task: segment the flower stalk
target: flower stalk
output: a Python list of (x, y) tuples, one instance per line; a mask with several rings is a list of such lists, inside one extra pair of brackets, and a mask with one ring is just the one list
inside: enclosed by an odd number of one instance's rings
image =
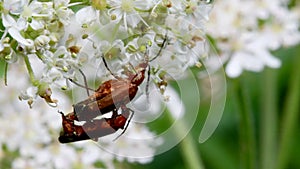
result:
[(261, 127), (260, 142), (260, 151), (261, 149), (260, 155), (261, 159), (260, 164), (260, 168), (275, 168), (275, 164), (274, 161), (276, 161), (277, 148), (276, 148), (278, 143), (277, 140), (277, 129), (278, 125), (277, 116), (278, 111), (277, 108), (277, 100), (278, 96), (277, 89), (278, 86), (276, 80), (277, 82), (277, 71), (273, 69), (266, 69), (263, 76), (263, 81), (261, 93), (263, 93), (263, 97), (261, 103), (262, 110), (260, 114), (260, 123)]
[(38, 86), (39, 83), (38, 82), (35, 78), (33, 70), (31, 66), (31, 64), (27, 55), (23, 55), (23, 56), (26, 66), (29, 76), (31, 82), (34, 86)]
[(287, 97), (284, 104), (283, 113), (283, 117), (281, 133), (280, 139), (278, 156), (277, 163), (277, 169), (286, 169), (289, 161), (290, 153), (292, 150), (291, 144), (292, 145), (294, 139), (294, 135), (298, 119), (299, 119), (299, 110), (300, 94), (299, 90), (300, 82), (300, 71), (299, 66), (300, 58), (296, 55), (295, 60), (293, 67), (294, 68), (292, 72), (291, 71), (290, 81), (288, 89)]
[[(184, 120), (177, 120), (176, 123), (174, 131), (176, 136), (179, 138), (181, 138), (185, 135), (186, 135), (182, 141), (180, 142), (179, 146), (182, 154), (182, 158), (184, 159), (186, 168), (191, 168), (204, 169), (204, 166), (202, 162), (201, 158), (199, 154), (198, 148), (194, 138), (193, 137), (190, 133), (186, 134), (187, 128), (185, 123)], [(174, 119), (170, 112), (168, 110), (168, 121), (174, 121)]]
[(240, 140), (240, 148), (241, 168), (247, 169), (251, 169), (256, 168), (256, 149), (255, 134), (254, 129), (255, 129), (251, 107), (250, 94), (247, 88), (245, 79), (240, 79), (239, 81), (237, 80), (236, 86), (235, 97), (236, 107), (238, 111), (240, 120), (239, 134)]
[(4, 70), (5, 68), (4, 73), (4, 83), (6, 87), (7, 85), (7, 74), (8, 68), (8, 64), (9, 63), (5, 62), (5, 66)]

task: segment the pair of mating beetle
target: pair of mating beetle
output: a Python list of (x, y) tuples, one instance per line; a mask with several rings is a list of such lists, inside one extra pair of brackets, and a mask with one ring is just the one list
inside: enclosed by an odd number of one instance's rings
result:
[[(73, 111), (65, 116), (61, 111), (62, 121), (62, 127), (63, 129), (58, 139), (60, 143), (67, 143), (90, 139), (97, 141), (99, 137), (105, 136), (114, 133), (119, 129), (123, 129), (122, 133), (117, 138), (123, 134), (126, 130), (134, 113), (135, 112), (126, 106), (135, 96), (138, 90), (139, 85), (144, 81), (146, 69), (151, 67), (148, 64), (159, 56), (166, 43), (167, 35), (163, 41), (160, 49), (155, 57), (150, 60), (148, 55), (146, 53), (144, 61), (135, 68), (136, 73), (128, 72), (127, 74), (127, 78), (122, 78), (115, 75), (112, 72), (109, 68), (104, 57), (102, 57), (104, 65), (107, 69), (115, 78), (104, 82), (96, 89), (94, 93), (85, 100), (73, 105)], [(112, 115), (110, 118), (94, 119), (98, 116), (103, 115), (112, 111)], [(85, 121), (84, 125), (79, 125), (75, 124), (75, 121)], [(80, 86), (83, 86), (79, 84), (70, 79), (70, 81)], [(148, 70), (148, 82), (150, 77), (150, 70)], [(121, 114), (117, 114), (119, 109), (121, 109)], [(87, 91), (91, 89), (85, 87)], [(148, 91), (146, 91), (147, 95)]]

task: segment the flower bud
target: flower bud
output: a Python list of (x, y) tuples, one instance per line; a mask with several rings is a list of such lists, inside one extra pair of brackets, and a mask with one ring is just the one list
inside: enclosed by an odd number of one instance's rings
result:
[(52, 92), (52, 91), (48, 84), (46, 83), (41, 83), (38, 87), (38, 95), (42, 98), (50, 105), (54, 107), (58, 106), (57, 105), (56, 102), (57, 104), (57, 100), (51, 98)]

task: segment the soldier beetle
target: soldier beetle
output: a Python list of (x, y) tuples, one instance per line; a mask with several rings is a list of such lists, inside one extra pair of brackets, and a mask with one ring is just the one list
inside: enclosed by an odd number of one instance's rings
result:
[[(123, 129), (122, 133), (117, 138), (123, 134), (126, 130), (134, 113), (134, 111), (125, 106), (136, 96), (139, 87), (145, 79), (145, 73), (147, 68), (150, 69), (149, 63), (159, 56), (166, 42), (167, 38), (165, 37), (162, 43), (162, 46), (155, 57), (150, 60), (146, 53), (144, 61), (134, 68), (134, 72), (126, 72), (127, 78), (122, 78), (115, 75), (108, 66), (104, 56), (102, 56), (103, 63), (107, 69), (114, 78), (103, 83), (85, 100), (73, 105), (73, 111), (65, 116), (61, 111), (63, 129), (59, 137), (59, 141), (62, 143), (67, 143), (90, 139), (97, 141), (99, 137), (102, 137), (114, 133), (119, 129)], [(97, 117), (110, 112), (113, 112), (111, 118), (94, 119)], [(88, 90), (93, 90), (85, 86), (81, 85), (69, 78), (69, 80), (79, 86), (86, 88), (88, 94), (89, 94)], [(75, 124), (75, 121), (84, 121), (84, 125), (79, 125)], [(86, 86), (86, 79), (82, 71), (79, 70), (83, 76)], [(147, 81), (149, 81), (150, 76), (150, 72), (148, 69), (148, 77)], [(121, 114), (117, 113), (121, 107)], [(148, 90), (146, 87), (146, 92), (148, 96)]]

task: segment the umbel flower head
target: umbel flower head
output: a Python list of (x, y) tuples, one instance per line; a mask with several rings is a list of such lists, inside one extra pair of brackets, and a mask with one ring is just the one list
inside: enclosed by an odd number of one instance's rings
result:
[[(151, 79), (163, 94), (168, 83), (166, 76), (178, 76), (191, 66), (198, 65), (201, 56), (205, 54), (204, 46), (205, 42), (203, 24), (207, 19), (212, 5), (208, 2), (200, 0), (181, 1), (169, 0), (96, 0), (72, 3), (68, 0), (44, 1), (12, 0), (2, 0), (0, 4), (2, 26), (0, 33), (0, 64), (7, 68), (4, 71), (8, 87), (0, 89), (4, 96), (16, 97), (16, 93), (11, 89), (22, 89), (19, 99), (26, 100), (32, 109), (31, 113), (26, 110), (27, 106), (20, 107), (10, 98), (2, 102), (5, 112), (1, 112), (6, 118), (0, 118), (0, 125), (5, 131), (0, 134), (0, 145), (6, 146), (9, 151), (17, 152), (18, 157), (12, 161), (12, 168), (95, 168), (95, 163), (100, 163), (107, 168), (114, 168), (113, 164), (115, 156), (96, 148), (94, 144), (87, 144), (74, 143), (74, 146), (64, 146), (57, 143), (57, 131), (60, 127), (60, 116), (41, 104), (42, 99), (50, 105), (66, 110), (71, 108), (69, 100), (56, 89), (69, 90), (69, 79), (80, 82), (81, 78), (78, 74), (82, 69), (90, 81), (97, 79), (99, 81), (114, 78), (109, 73), (104, 64), (102, 58), (106, 59), (108, 66), (116, 76), (128, 78), (128, 71), (134, 72), (138, 71), (138, 65), (149, 58)], [(118, 147), (122, 148), (121, 155), (135, 154), (139, 157), (120, 157), (116, 159), (120, 161), (125, 159), (132, 162), (146, 163), (151, 161), (155, 152), (155, 147), (161, 144), (161, 140), (143, 142), (139, 141), (125, 141), (129, 139), (120, 138)], [(129, 125), (128, 135), (143, 138), (152, 138), (155, 134), (144, 125)], [(115, 148), (115, 144), (111, 146), (112, 142), (108, 139), (106, 147)], [(11, 123), (16, 124), (6, 129)], [(146, 158), (140, 158), (142, 154)], [(54, 137), (51, 133), (56, 133)]]
[[(50, 104), (57, 102), (51, 96), (51, 88), (56, 87), (67, 89), (66, 79), (76, 79), (79, 68), (92, 67), (96, 68), (100, 65), (105, 72), (101, 57), (105, 57), (113, 72), (120, 76), (125, 76), (126, 69), (132, 65), (134, 67), (144, 60), (146, 55), (150, 60), (155, 57), (160, 50), (164, 48), (158, 57), (150, 63), (153, 71), (151, 71), (156, 83), (160, 83), (165, 80), (161, 72), (175, 76), (189, 67), (198, 64), (201, 57), (205, 53), (204, 46), (205, 42), (203, 24), (207, 20), (211, 6), (209, 2), (201, 0), (180, 1), (166, 0), (94, 0), (89, 3), (78, 2), (72, 3), (63, 0), (46, 2), (19, 0), (10, 1), (6, 0), (1, 3), (1, 21), (3, 25), (0, 44), (0, 58), (5, 61), (8, 68), (15, 65), (25, 63), (30, 81), (36, 92), (29, 96), (24, 92), (20, 98), (25, 100), (29, 98), (30, 107), (38, 95)], [(162, 46), (165, 37), (168, 44)], [(99, 78), (103, 77), (102, 73)]]
[(223, 60), (228, 62), (225, 69), (227, 76), (234, 78), (240, 76), (244, 70), (249, 71), (258, 72), (262, 71), (265, 67), (277, 68), (281, 66), (281, 61), (270, 52), (275, 51), (282, 47), (286, 47), (295, 45), (300, 42), (300, 33), (299, 29), (300, 23), (299, 2), (297, 6), (289, 5), (289, 1), (285, 1), (277, 0), (273, 1), (267, 0), (255, 0), (251, 1), (233, 0), (229, 0), (227, 1), (216, 1), (213, 12), (211, 13), (210, 20), (206, 26), (208, 34), (214, 39), (217, 50), (218, 49), (220, 56)]

